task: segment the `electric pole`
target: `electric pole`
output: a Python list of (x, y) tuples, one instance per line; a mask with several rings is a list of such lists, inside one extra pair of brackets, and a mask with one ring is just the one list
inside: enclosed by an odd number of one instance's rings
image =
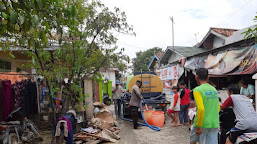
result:
[(197, 35), (199, 35), (199, 31), (198, 33), (194, 34), (196, 39), (196, 45), (198, 43), (197, 39)]
[(174, 48), (174, 21), (173, 17), (174, 16), (170, 17), (170, 19), (172, 22), (172, 44)]

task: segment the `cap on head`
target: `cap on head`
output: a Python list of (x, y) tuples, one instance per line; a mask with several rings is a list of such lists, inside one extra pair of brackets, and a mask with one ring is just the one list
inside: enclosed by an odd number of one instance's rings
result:
[(120, 83), (117, 79), (116, 84), (120, 84)]

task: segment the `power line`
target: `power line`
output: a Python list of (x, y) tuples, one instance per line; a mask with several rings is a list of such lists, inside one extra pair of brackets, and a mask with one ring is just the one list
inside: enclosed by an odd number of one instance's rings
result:
[(252, 1), (254, 0), (250, 0), (241, 7), (229, 16), (226, 18), (220, 23), (215, 27), (217, 27), (218, 26), (222, 23), (232, 18), (233, 14), (234, 15), (242, 9)]
[(131, 44), (120, 43), (122, 42), (116, 42), (130, 47), (131, 47), (143, 49), (150, 49), (148, 48), (142, 47), (130, 45)]
[[(215, 26), (216, 27), (221, 26), (222, 23), (227, 21), (231, 19), (233, 15), (234, 15), (241, 10), (247, 5), (254, 0), (250, 0), (241, 7), (229, 16), (226, 18), (220, 23)], [(206, 35), (207, 34), (202, 34), (197, 36), (202, 37)], [(191, 39), (190, 41), (192, 41)], [(189, 42), (188, 40), (187, 42)], [(199, 32), (198, 31), (198, 33), (199, 33)]]

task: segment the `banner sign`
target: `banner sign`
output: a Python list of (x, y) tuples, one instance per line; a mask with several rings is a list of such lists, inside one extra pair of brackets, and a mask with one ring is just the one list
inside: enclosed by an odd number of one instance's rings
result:
[(209, 74), (212, 75), (220, 76), (225, 75), (236, 75), (249, 74), (253, 74), (257, 72), (256, 61), (257, 63), (257, 44), (253, 45), (255, 46), (248, 47), (238, 50), (233, 50), (220, 52), (216, 55), (210, 54), (206, 57), (197, 57), (189, 59), (185, 64), (185, 67), (194, 70), (201, 67), (206, 68), (209, 70)]
[(166, 68), (160, 70), (160, 76), (161, 80), (167, 80), (178, 79), (179, 78), (178, 67), (177, 66), (174, 66)]

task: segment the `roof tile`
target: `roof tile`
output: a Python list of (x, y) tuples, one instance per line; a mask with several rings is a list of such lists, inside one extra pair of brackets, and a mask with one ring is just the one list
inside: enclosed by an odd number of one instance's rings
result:
[(233, 32), (238, 31), (238, 29), (234, 29), (224, 28), (215, 28), (214, 27), (210, 28), (210, 29), (218, 33), (227, 37), (231, 36), (233, 33)]

